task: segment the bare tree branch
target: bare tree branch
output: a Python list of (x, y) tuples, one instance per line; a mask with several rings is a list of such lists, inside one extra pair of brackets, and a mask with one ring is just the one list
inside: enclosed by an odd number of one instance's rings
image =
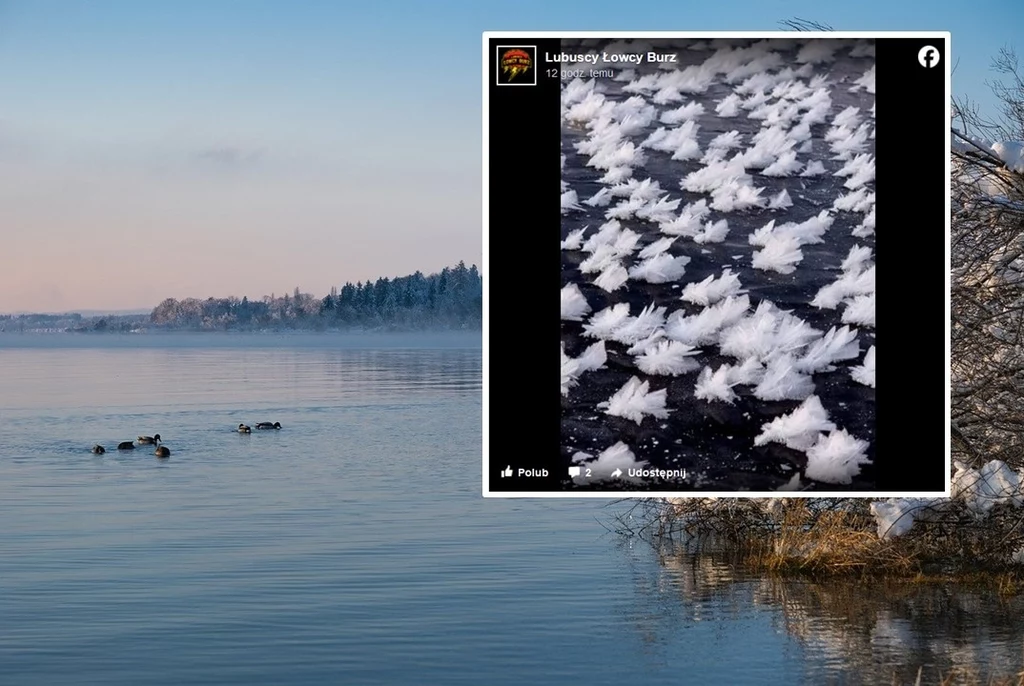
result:
[(781, 26), (798, 31), (835, 31), (830, 25), (798, 18), (793, 19), (785, 20), (780, 22)]

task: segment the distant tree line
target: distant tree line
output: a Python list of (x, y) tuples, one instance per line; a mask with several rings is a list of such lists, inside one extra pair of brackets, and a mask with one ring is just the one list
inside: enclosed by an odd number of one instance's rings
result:
[(86, 319), (80, 313), (69, 313), (65, 314), (36, 314), (0, 315), (0, 332), (65, 331), (81, 326)]
[(412, 275), (346, 284), (339, 289), (335, 287), (322, 299), (296, 289), (292, 294), (265, 296), (259, 301), (236, 297), (180, 300), (169, 298), (160, 303), (150, 315), (149, 325), (162, 328), (197, 330), (244, 330), (274, 328), (310, 329), (315, 330), (361, 328), (428, 329), (479, 329), (482, 322), (482, 281), (476, 265), (468, 267), (461, 260), (455, 268), (446, 267), (439, 273), (425, 275), (418, 271)]
[(48, 331), (97, 332), (126, 332), (143, 329), (184, 330), (242, 330), (287, 329), (321, 330), (340, 329), (479, 329), (482, 325), (482, 280), (476, 265), (468, 267), (461, 260), (456, 267), (445, 267), (438, 273), (426, 275), (418, 271), (412, 275), (346, 284), (319, 299), (296, 288), (292, 294), (263, 296), (262, 300), (250, 300), (246, 297), (166, 299), (148, 314), (95, 316), (89, 317), (77, 313), (0, 315), (0, 331), (15, 332)]

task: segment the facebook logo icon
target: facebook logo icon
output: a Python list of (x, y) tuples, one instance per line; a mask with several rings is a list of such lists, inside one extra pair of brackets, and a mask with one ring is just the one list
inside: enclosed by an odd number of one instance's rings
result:
[(925, 46), (918, 52), (918, 60), (921, 65), (926, 68), (931, 68), (937, 66), (940, 61), (940, 53), (934, 46)]

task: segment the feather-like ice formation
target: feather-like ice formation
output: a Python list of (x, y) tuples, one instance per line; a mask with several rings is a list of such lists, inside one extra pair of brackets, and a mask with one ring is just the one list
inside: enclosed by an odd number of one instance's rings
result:
[(724, 151), (741, 147), (741, 133), (737, 130), (734, 130), (721, 134), (713, 139), (708, 146), (708, 150), (719, 150)]
[(635, 358), (636, 365), (644, 374), (677, 376), (697, 369), (700, 365), (690, 357), (697, 355), (701, 352), (686, 344), (676, 341), (660, 340), (642, 354)]
[(671, 221), (674, 217), (673, 213), (682, 201), (679, 199), (670, 200), (667, 195), (655, 201), (648, 201), (648, 203), (635, 212), (637, 218), (657, 223)]
[(823, 243), (822, 235), (831, 227), (835, 218), (828, 210), (822, 210), (819, 214), (799, 223), (781, 225), (776, 231), (791, 235), (797, 238), (801, 245)]
[(624, 285), (629, 278), (627, 270), (619, 263), (610, 264), (594, 281), (593, 283), (607, 292), (613, 292)]
[(855, 190), (875, 180), (875, 164), (873, 155), (865, 153), (858, 155), (847, 161), (845, 165), (833, 175), (838, 176), (846, 176), (850, 178), (843, 184), (847, 189)]
[[(641, 469), (648, 466), (647, 462), (637, 460), (635, 455), (627, 445), (621, 441), (601, 452), (594, 460), (590, 454), (583, 452), (577, 452), (572, 457), (572, 462), (590, 470), (589, 473), (573, 478), (576, 483), (587, 484), (597, 481), (620, 480), (627, 480), (636, 482), (643, 481), (643, 478), (629, 476), (629, 469)], [(617, 476), (612, 476), (616, 471), (620, 472)]]
[(718, 303), (707, 307), (696, 315), (684, 316), (681, 310), (674, 313), (668, 318), (665, 327), (666, 335), (672, 339), (695, 346), (705, 345), (714, 341), (722, 329), (733, 324), (744, 316), (750, 306), (749, 295), (729, 296)]
[(872, 257), (872, 252), (870, 247), (855, 244), (851, 249), (841, 265), (842, 272), (859, 272), (865, 267)]
[(645, 339), (662, 328), (665, 320), (666, 307), (656, 307), (653, 303), (646, 307), (635, 317), (629, 317), (622, 321), (616, 329), (610, 335), (611, 340), (624, 344), (631, 345)]
[(604, 340), (597, 342), (586, 348), (579, 358), (572, 358), (566, 355), (564, 345), (561, 350), (561, 395), (567, 395), (570, 389), (576, 386), (578, 377), (584, 372), (597, 370), (605, 365), (607, 358)]
[(866, 353), (862, 364), (851, 368), (851, 375), (854, 381), (875, 388), (875, 346), (871, 345)]
[(640, 424), (645, 416), (649, 415), (658, 418), (664, 418), (668, 416), (668, 411), (665, 406), (668, 392), (664, 389), (650, 392), (648, 380), (641, 382), (639, 378), (634, 376), (621, 387), (607, 402), (598, 404), (598, 408), (603, 409), (607, 414), (628, 419)]
[(716, 107), (716, 112), (718, 116), (723, 118), (736, 117), (740, 112), (740, 105), (742, 101), (741, 97), (734, 93), (724, 98)]
[(592, 371), (603, 368), (607, 360), (606, 350), (604, 341), (600, 340), (587, 347), (581, 355), (577, 359), (578, 368), (579, 372)]
[(754, 446), (761, 446), (769, 442), (777, 442), (795, 450), (806, 451), (815, 443), (820, 432), (836, 430), (836, 425), (830, 419), (818, 396), (812, 394), (790, 413), (777, 417), (770, 422), (763, 424), (761, 433), (754, 440)]
[(608, 170), (614, 167), (624, 166), (633, 167), (641, 166), (645, 163), (646, 159), (640, 147), (636, 146), (632, 141), (624, 141), (615, 146), (611, 146), (600, 149), (587, 163), (588, 166), (604, 170)]
[[(597, 181), (603, 184), (618, 184), (631, 178), (633, 174), (633, 169), (628, 166), (618, 166), (609, 168)], [(607, 206), (607, 202), (600, 206)], [(583, 202), (589, 204), (588, 200)]]
[(729, 381), (735, 385), (756, 385), (760, 383), (764, 376), (765, 372), (764, 366), (755, 358), (752, 357), (745, 360), (740, 365), (733, 365), (729, 366)]
[(857, 296), (848, 302), (846, 309), (843, 311), (842, 322), (854, 324), (871, 328), (875, 328), (875, 293)]
[(632, 218), (638, 210), (642, 209), (646, 203), (642, 198), (632, 196), (621, 202), (605, 212), (606, 218), (620, 220), (624, 220)]
[(741, 359), (753, 358), (765, 362), (781, 355), (795, 354), (821, 333), (799, 318), (777, 308), (769, 301), (762, 301), (753, 314), (738, 321), (721, 333), (721, 353)]
[(738, 276), (727, 267), (718, 279), (713, 275), (709, 276), (702, 281), (687, 284), (682, 293), (681, 300), (705, 306), (713, 305), (726, 297), (742, 294), (741, 286)]
[(678, 124), (684, 121), (696, 119), (704, 113), (704, 107), (700, 103), (693, 102), (673, 110), (665, 111), (661, 116), (659, 121), (664, 124), (671, 125)]
[(686, 121), (677, 128), (671, 129), (659, 128), (644, 140), (640, 147), (673, 154), (673, 159), (680, 161), (688, 159), (696, 159), (701, 155), (696, 137), (700, 125), (693, 121)]
[(873, 234), (875, 230), (875, 212), (873, 207), (865, 216), (860, 225), (854, 228), (851, 233), (857, 238), (867, 237)]
[(855, 85), (849, 88), (850, 92), (855, 92), (863, 88), (869, 93), (875, 94), (875, 65), (872, 65), (865, 73), (863, 76), (854, 81)]
[(760, 358), (764, 361), (769, 361), (780, 355), (785, 355), (789, 354), (796, 355), (822, 333), (802, 319), (788, 312), (782, 312), (781, 317), (777, 318), (777, 323), (773, 337), (773, 350), (767, 355)]
[(749, 235), (748, 240), (749, 244), (762, 247), (767, 243), (768, 239), (774, 235), (775, 220), (773, 219)]
[(589, 226), (584, 226), (582, 228), (572, 231), (567, 235), (566, 239), (561, 242), (561, 248), (564, 250), (580, 250), (582, 246), (582, 241), (584, 233)]
[(798, 263), (802, 260), (803, 256), (799, 242), (795, 237), (788, 235), (778, 236), (772, 235), (767, 240), (763, 248), (753, 254), (752, 267), (763, 270), (771, 270), (784, 274), (790, 274), (794, 272)]
[(713, 371), (710, 366), (704, 368), (699, 376), (695, 386), (695, 397), (710, 402), (718, 400), (732, 405), (737, 397), (733, 387), (739, 385), (757, 385), (763, 377), (764, 369), (756, 359), (751, 358), (736, 366), (726, 364)]
[(847, 485), (851, 483), (853, 477), (860, 473), (861, 465), (871, 462), (866, 456), (866, 451), (869, 446), (868, 442), (851, 436), (845, 429), (836, 429), (827, 435), (821, 434), (816, 443), (807, 449), (808, 462), (805, 472), (807, 478), (822, 482)]
[(784, 153), (774, 162), (764, 169), (761, 173), (766, 176), (779, 177), (785, 177), (795, 175), (804, 165), (796, 159), (797, 155), (797, 151), (791, 150)]
[(577, 191), (570, 189), (562, 193), (561, 198), (561, 214), (567, 214), (571, 211), (582, 211), (583, 209), (578, 202)]
[(859, 344), (857, 340), (857, 330), (844, 326), (839, 329), (833, 327), (821, 338), (810, 345), (805, 355), (800, 358), (797, 366), (799, 371), (811, 374), (823, 371), (831, 371), (835, 369), (834, 362), (858, 358), (860, 354)]
[(678, 281), (685, 274), (685, 266), (690, 262), (691, 258), (687, 256), (676, 256), (666, 253), (661, 253), (647, 259), (631, 268), (629, 272), (629, 277), (634, 279), (656, 284)]
[[(566, 85), (562, 92), (562, 101), (563, 105), (570, 105), (575, 104), (583, 100), (593, 93), (597, 85), (597, 80), (591, 80), (585, 81), (579, 78), (575, 78)], [(563, 154), (563, 167), (565, 158)]]
[(664, 238), (656, 240), (642, 249), (638, 255), (640, 259), (645, 259), (654, 257), (666, 252), (673, 244), (677, 239), (674, 237), (669, 236)]
[(748, 236), (748, 241), (751, 245), (760, 246), (766, 246), (770, 238), (790, 236), (796, 239), (798, 246), (823, 242), (822, 236), (830, 228), (834, 221), (833, 215), (827, 210), (822, 210), (818, 215), (813, 216), (802, 222), (789, 222), (776, 226), (774, 219)]
[(727, 212), (740, 211), (758, 207), (765, 207), (769, 201), (762, 197), (763, 188), (756, 188), (748, 183), (736, 181), (731, 181), (718, 187), (711, 191), (712, 199), (711, 208), (721, 212)]
[(729, 229), (727, 220), (723, 219), (716, 222), (708, 222), (703, 229), (693, 236), (693, 241), (699, 244), (714, 243), (719, 243), (723, 242), (728, 234)]
[(709, 402), (720, 401), (733, 404), (737, 396), (733, 390), (729, 375), (729, 365), (723, 365), (713, 372), (710, 366), (704, 367), (698, 377), (695, 387), (694, 394), (697, 399), (705, 400)]
[(619, 303), (595, 313), (584, 327), (584, 335), (605, 340), (610, 339), (613, 332), (629, 319), (629, 303)]
[(787, 190), (783, 189), (779, 194), (771, 198), (768, 205), (768, 209), (786, 209), (793, 206), (793, 202)]
[(705, 198), (685, 206), (677, 218), (661, 224), (660, 229), (662, 233), (672, 236), (694, 236), (701, 230), (702, 222), (711, 211)]
[(871, 130), (870, 124), (865, 123), (852, 130), (848, 127), (839, 127), (839, 133), (830, 146), (832, 151), (837, 154), (832, 159), (849, 160), (865, 149)]
[(561, 349), (561, 395), (568, 395), (570, 389), (576, 386), (579, 373), (579, 366), (577, 360), (566, 355), (565, 350), (563, 345)]
[(605, 187), (600, 189), (599, 191), (589, 198), (583, 201), (583, 203), (592, 207), (606, 207), (612, 201), (612, 196), (609, 189)]
[(621, 223), (616, 220), (612, 220), (603, 224), (582, 244), (581, 249), (586, 252), (593, 253), (600, 245), (613, 244), (622, 230)]
[(839, 279), (821, 288), (810, 303), (816, 307), (828, 309), (835, 309), (843, 300), (857, 296), (873, 294), (875, 290), (875, 267), (872, 266), (862, 271), (852, 271), (844, 273)]
[(587, 301), (574, 282), (561, 289), (561, 320), (581, 321), (584, 315), (590, 313), (591, 309)]
[(869, 192), (866, 188), (862, 188), (837, 198), (833, 203), (833, 209), (838, 211), (853, 212), (862, 212), (874, 205), (874, 194)]
[(816, 160), (811, 162), (810, 162), (800, 175), (802, 177), (809, 177), (826, 174), (827, 172), (822, 162)]
[[(832, 122), (833, 127), (839, 127), (856, 128), (861, 122), (859, 114), (859, 108), (853, 106), (849, 106), (835, 116)], [(831, 141), (836, 139), (834, 135), (831, 131), (825, 135), (826, 141)]]
[(804, 400), (814, 392), (814, 384), (811, 377), (800, 372), (797, 365), (797, 359), (792, 355), (785, 354), (774, 357), (768, 362), (763, 378), (754, 390), (754, 395), (760, 399), (768, 401), (787, 400)]
[(752, 183), (752, 178), (746, 171), (743, 160), (729, 160), (709, 164), (687, 175), (680, 183), (680, 189), (695, 193), (711, 193), (719, 190), (724, 186), (733, 186), (746, 185)]
[(593, 273), (602, 271), (612, 264), (618, 262), (621, 258), (631, 255), (639, 239), (639, 235), (628, 228), (616, 234), (612, 242), (597, 245), (589, 257), (580, 264), (580, 268), (583, 273)]
[(653, 348), (659, 341), (667, 339), (666, 338), (663, 328), (659, 328), (645, 338), (631, 345), (627, 350), (627, 354), (635, 356), (644, 354), (648, 349)]

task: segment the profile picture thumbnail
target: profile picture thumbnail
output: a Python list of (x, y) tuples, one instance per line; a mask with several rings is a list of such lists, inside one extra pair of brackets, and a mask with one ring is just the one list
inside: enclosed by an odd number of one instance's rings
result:
[(497, 85), (536, 85), (536, 46), (497, 46)]

